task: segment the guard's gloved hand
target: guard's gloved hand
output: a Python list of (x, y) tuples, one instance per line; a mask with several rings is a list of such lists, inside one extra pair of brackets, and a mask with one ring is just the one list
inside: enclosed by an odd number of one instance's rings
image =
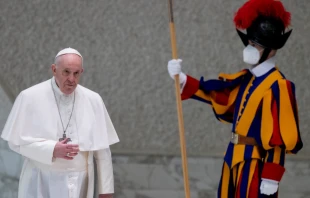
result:
[(167, 67), (168, 67), (168, 71), (171, 78), (172, 78), (173, 80), (175, 75), (179, 74), (180, 85), (181, 84), (182, 84), (186, 82), (187, 77), (181, 70), (181, 64), (182, 60), (180, 59), (173, 59), (169, 61)]
[(278, 190), (278, 188), (279, 182), (274, 180), (266, 179), (262, 178), (262, 180), (260, 188), (261, 194), (270, 195), (275, 194)]

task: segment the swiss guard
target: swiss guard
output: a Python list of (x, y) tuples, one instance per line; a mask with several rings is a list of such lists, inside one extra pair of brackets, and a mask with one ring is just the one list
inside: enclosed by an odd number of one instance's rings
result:
[(283, 47), (291, 34), (292, 30), (286, 31), (290, 23), (291, 16), (279, 0), (249, 0), (238, 10), (234, 18), (234, 22), (238, 33), (245, 47), (243, 51), (243, 61), (251, 66), (246, 69), (234, 74), (220, 74), (219, 79), (205, 81), (203, 77), (199, 80), (187, 75), (181, 71), (181, 59), (168, 61), (168, 71), (173, 80), (175, 75), (179, 74), (182, 92), (181, 99), (194, 99), (211, 105), (217, 119), (222, 122), (232, 124), (231, 137), (224, 159), (221, 178), (219, 183), (218, 198), (246, 198), (277, 197), (279, 183), (285, 171), (284, 163), (286, 153), (297, 153), (303, 146), (299, 130), (297, 106), (295, 95), (295, 85), (282, 74), (276, 65), (276, 51)]

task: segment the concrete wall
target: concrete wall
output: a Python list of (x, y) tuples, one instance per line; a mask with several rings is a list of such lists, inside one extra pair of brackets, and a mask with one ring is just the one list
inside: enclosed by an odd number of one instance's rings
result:
[[(18, 180), (22, 163), (21, 157), (17, 154), (9, 149), (7, 143), (0, 138), (0, 198), (17, 198)], [(2, 131), (8, 115), (12, 106), (12, 103), (1, 85), (0, 86), (0, 130)]]
[[(5, 88), (0, 89), (0, 130), (2, 128), (14, 99), (20, 91), (51, 77), (49, 67), (53, 62), (53, 58), (60, 49), (70, 47), (78, 49), (84, 57), (85, 72), (81, 84), (99, 93), (103, 98), (122, 142), (112, 147), (115, 158), (117, 178), (119, 178), (119, 197), (152, 197), (156, 196), (169, 197), (179, 197), (182, 190), (180, 180), (173, 184), (174, 176), (169, 176), (167, 188), (157, 185), (139, 186), (142, 180), (133, 183), (121, 173), (131, 174), (131, 165), (139, 172), (139, 167), (143, 167), (140, 161), (129, 162), (123, 159), (129, 156), (146, 156), (146, 170), (141, 177), (145, 177), (152, 172), (156, 163), (151, 156), (160, 156), (165, 160), (167, 155), (176, 160), (180, 152), (173, 82), (167, 73), (166, 65), (171, 56), (168, 20), (167, 2), (155, 0), (102, 0), (86, 1), (80, 0), (54, 1), (40, 0), (25, 1), (12, 0), (8, 1), (0, 1), (0, 61), (0, 85)], [(242, 62), (242, 44), (235, 31), (232, 21), (234, 13), (244, 0), (229, 1), (223, 0), (197, 0), (193, 1), (177, 0), (174, 7), (179, 57), (183, 58), (183, 71), (195, 77), (216, 78), (219, 72), (235, 72), (247, 67)], [(292, 22), (293, 34), (283, 49), (278, 52), (277, 58), (279, 67), (296, 85), (297, 98), (299, 105), (300, 128), (302, 137), (305, 143), (304, 149), (296, 156), (290, 158), (288, 174), (295, 175), (294, 180), (286, 179), (283, 189), (297, 197), (305, 197), (306, 188), (298, 188), (309, 182), (305, 176), (308, 172), (310, 147), (306, 144), (309, 140), (309, 117), (310, 107), (308, 103), (310, 96), (309, 84), (310, 44), (309, 34), (310, 30), (309, 14), (310, 4), (308, 0), (283, 0), (284, 5), (292, 12)], [(203, 180), (199, 187), (193, 187), (193, 197), (205, 197), (214, 195), (219, 177), (218, 169), (221, 165), (221, 158), (229, 140), (230, 126), (217, 122), (208, 106), (194, 101), (184, 101), (183, 105), (188, 154), (200, 168), (197, 174), (195, 167), (189, 171), (194, 180)], [(17, 184), (18, 172), (21, 163), (19, 157), (8, 150), (6, 144), (0, 143), (0, 193), (4, 188), (16, 193)], [(159, 162), (163, 170), (171, 165)], [(215, 174), (208, 180), (208, 170)], [(164, 190), (167, 194), (156, 194), (158, 190)], [(296, 185), (296, 192), (290, 187)]]
[[(184, 194), (181, 159), (178, 157), (165, 156), (135, 155), (114, 155), (113, 157), (115, 184), (115, 198), (184, 198)], [(216, 198), (218, 183), (220, 177), (222, 160), (221, 158), (213, 157), (190, 157), (188, 160), (189, 180), (191, 193), (191, 198)], [(286, 172), (280, 184), (280, 193), (279, 197), (284, 198), (306, 198), (310, 197), (310, 191), (308, 187), (310, 174), (310, 163), (306, 160), (295, 160), (289, 159), (286, 163)], [(20, 164), (14, 154), (7, 150), (1, 153), (1, 159), (7, 160), (12, 165), (7, 173), (12, 175), (0, 175), (0, 198), (17, 198), (18, 175), (20, 168), (15, 164)], [(4, 161), (0, 161), (0, 172), (3, 173), (2, 165)]]
[[(167, 198), (184, 198), (183, 181), (181, 165), (181, 159), (177, 157), (149, 156), (115, 156), (114, 161), (114, 166), (116, 185), (116, 198), (156, 198), (160, 197)], [(201, 158), (197, 157), (189, 157), (188, 162), (189, 178), (190, 182), (191, 198), (216, 198), (218, 183), (221, 171), (222, 158), (206, 157)], [(280, 198), (306, 198), (310, 197), (310, 190), (308, 189), (310, 168), (308, 161), (300, 160), (292, 160), (288, 159), (286, 163), (286, 172), (280, 184)]]
[[(10, 0), (12, 1), (0, 1), (0, 27), (2, 34), (0, 41), (1, 77), (9, 86), (14, 97), (23, 89), (50, 78), (49, 66), (53, 63), (53, 58), (60, 49), (71, 46), (79, 50), (85, 58), (85, 72), (81, 84), (100, 93), (106, 104), (122, 141), (113, 148), (119, 153), (144, 153), (179, 154), (179, 141), (173, 82), (167, 74), (166, 65), (171, 56), (167, 8), (167, 1), (152, 0), (75, 1), (45, 1), (41, 0), (25, 1)], [(207, 78), (216, 78), (219, 72), (235, 72), (247, 67), (242, 61), (243, 46), (235, 31), (232, 19), (236, 10), (244, 1), (209, 0), (205, 1), (201, 0), (191, 1), (181, 0), (175, 2), (175, 17), (179, 55), (183, 60), (183, 71), (199, 79), (202, 74)], [(289, 79), (296, 83), (296, 89), (300, 112), (300, 126), (302, 137), (308, 139), (309, 100), (310, 94), (308, 87), (309, 82), (310, 40), (308, 36), (310, 31), (309, 16), (310, 3), (306, 0), (283, 0), (284, 5), (292, 12), (292, 24), (293, 32), (285, 47), (278, 52), (277, 58), (279, 67)], [(208, 106), (195, 101), (185, 101), (184, 106), (184, 115), (189, 154), (203, 156), (223, 153), (229, 138), (230, 126), (217, 122)], [(306, 145), (300, 155), (307, 156), (310, 150)]]

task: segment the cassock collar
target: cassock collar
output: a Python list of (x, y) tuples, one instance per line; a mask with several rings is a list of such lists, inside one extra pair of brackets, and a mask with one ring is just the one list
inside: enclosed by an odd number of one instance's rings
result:
[(259, 77), (265, 74), (273, 68), (275, 67), (275, 57), (272, 57), (267, 60), (251, 69), (250, 68), (251, 73), (257, 77)]

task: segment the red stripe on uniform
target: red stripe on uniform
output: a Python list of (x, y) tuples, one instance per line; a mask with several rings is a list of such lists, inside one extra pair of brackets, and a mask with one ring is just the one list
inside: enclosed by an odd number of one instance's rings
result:
[(216, 93), (215, 102), (222, 105), (227, 105), (228, 103), (229, 96), (231, 91), (227, 89), (224, 90)]
[(192, 77), (187, 75), (187, 78), (186, 83), (181, 95), (181, 99), (184, 100), (188, 99), (194, 95), (197, 91), (199, 88), (199, 81), (196, 79)]
[[(236, 183), (238, 184), (236, 190), (236, 198), (240, 198), (241, 185), (243, 172), (240, 174), (240, 178), (238, 182)], [(244, 170), (239, 170), (242, 171)]]
[(290, 81), (286, 81), (286, 83), (288, 91), (291, 104), (291, 105), (294, 109), (295, 105), (295, 97), (293, 95), (291, 84), (291, 82)]
[(271, 139), (269, 143), (271, 146), (275, 146), (282, 145), (283, 143), (280, 132), (279, 125), (279, 116), (278, 118), (279, 113), (277, 104), (275, 99), (273, 97), (272, 99), (272, 103), (271, 108), (273, 120), (273, 133)]
[(248, 197), (251, 198), (258, 198), (259, 190), (260, 177), (259, 176), (259, 167), (257, 162), (255, 169), (255, 171), (253, 175), (249, 190)]

